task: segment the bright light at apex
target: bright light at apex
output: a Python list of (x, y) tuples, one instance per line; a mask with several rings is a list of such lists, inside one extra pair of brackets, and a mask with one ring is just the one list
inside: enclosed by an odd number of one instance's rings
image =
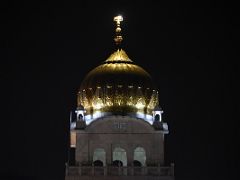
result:
[(123, 21), (123, 19), (122, 15), (119, 15), (114, 17), (114, 21), (118, 22), (118, 23), (122, 21)]

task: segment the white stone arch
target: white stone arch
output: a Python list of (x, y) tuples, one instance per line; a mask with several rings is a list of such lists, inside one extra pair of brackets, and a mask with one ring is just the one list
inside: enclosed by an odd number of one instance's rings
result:
[(125, 149), (119, 147), (115, 147), (117, 148), (114, 148), (112, 155), (113, 155), (113, 160), (112, 158), (113, 162), (117, 160), (122, 162), (123, 166), (126, 167), (127, 165), (127, 154), (125, 150)]
[(98, 160), (102, 161), (104, 167), (105, 165), (106, 167), (106, 153), (104, 149), (102, 148), (97, 148), (94, 150), (93, 157), (93, 162)]
[(146, 153), (144, 148), (142, 147), (136, 147), (134, 151), (134, 156), (133, 160), (138, 161), (140, 162), (142, 166), (146, 166)]

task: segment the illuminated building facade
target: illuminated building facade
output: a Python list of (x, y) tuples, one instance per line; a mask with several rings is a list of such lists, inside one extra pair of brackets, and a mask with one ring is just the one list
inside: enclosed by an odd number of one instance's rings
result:
[(137, 65), (128, 57), (126, 53), (121, 47), (122, 38), (120, 24), (123, 20), (122, 16), (117, 16), (113, 18), (116, 23), (116, 34), (114, 40), (117, 46), (117, 50), (106, 60), (87, 74), (80, 87), (77, 99), (76, 118), (71, 118), (70, 123), (70, 153), (69, 160), (66, 164), (66, 180), (83, 179), (94, 178), (101, 179), (133, 179), (137, 176), (142, 179), (174, 179), (174, 169), (173, 164), (167, 168), (164, 163), (164, 137), (168, 132), (168, 128), (167, 123), (162, 121), (162, 110), (159, 105), (158, 96), (158, 92), (150, 76), (144, 69)]

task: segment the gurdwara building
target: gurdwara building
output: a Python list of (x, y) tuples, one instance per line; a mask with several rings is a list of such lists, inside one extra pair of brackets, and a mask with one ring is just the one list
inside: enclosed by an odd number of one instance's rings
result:
[(149, 73), (132, 61), (121, 47), (121, 43), (123, 39), (121, 32), (121, 23), (123, 20), (122, 16), (117, 16), (113, 18), (116, 23), (115, 38), (116, 50), (101, 64), (88, 73), (81, 84), (77, 96), (77, 107), (75, 111), (75, 118), (70, 118), (70, 139), (69, 156), (66, 168), (65, 180), (74, 180), (101, 179), (114, 180), (123, 179), (130, 180), (138, 178), (143, 180), (147, 179), (170, 180), (174, 179), (174, 164), (165, 165), (164, 160), (164, 138), (169, 132), (167, 123), (162, 118), (162, 109), (159, 104), (159, 100), (158, 91)]

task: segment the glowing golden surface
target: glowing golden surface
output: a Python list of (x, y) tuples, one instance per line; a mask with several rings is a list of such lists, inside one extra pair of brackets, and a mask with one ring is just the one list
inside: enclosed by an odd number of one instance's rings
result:
[(127, 62), (125, 61), (129, 62), (132, 62), (132, 60), (130, 60), (128, 56), (124, 50), (120, 49), (119, 51), (119, 49), (112, 54), (110, 56), (105, 62), (121, 61)]
[(87, 114), (91, 114), (97, 111), (103, 112), (122, 113), (132, 113), (141, 112), (147, 114), (151, 114), (155, 106), (158, 105), (158, 94), (152, 81), (151, 77), (144, 69), (137, 65), (133, 63), (127, 55), (125, 51), (121, 50), (117, 50), (102, 64), (98, 66), (88, 73), (81, 85), (78, 96), (78, 106), (83, 105), (86, 110)]
[(114, 40), (116, 44), (116, 45), (120, 45), (123, 39), (121, 33), (121, 29), (120, 24), (122, 20), (123, 22), (123, 17), (120, 15), (113, 18), (115, 19), (113, 19), (116, 23), (116, 27), (115, 34), (116, 32), (114, 39)]
[(120, 15), (116, 16), (115, 16), (113, 20), (118, 24), (120, 24), (121, 21), (123, 21), (123, 17)]

